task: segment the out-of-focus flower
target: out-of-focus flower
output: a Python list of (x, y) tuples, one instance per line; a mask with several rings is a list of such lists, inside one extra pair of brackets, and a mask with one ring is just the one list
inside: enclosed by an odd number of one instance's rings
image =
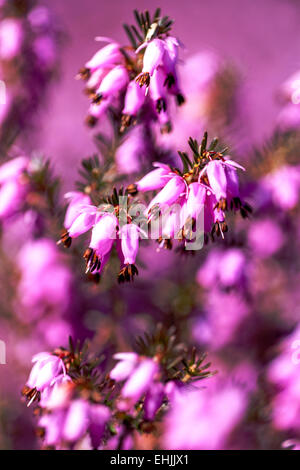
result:
[(20, 210), (24, 203), (24, 199), (29, 189), (28, 181), (25, 175), (29, 167), (29, 160), (25, 157), (19, 157), (3, 164), (0, 168), (0, 221), (15, 214)]
[[(270, 200), (270, 198), (274, 205), (279, 207), (284, 210), (292, 209), (297, 203), (299, 199), (300, 179), (300, 170), (298, 166), (284, 165), (278, 169), (266, 175), (260, 183), (258, 193), (259, 198), (262, 200), (262, 206)], [(257, 203), (260, 204), (259, 199)]]
[(121, 361), (114, 367), (110, 373), (111, 378), (117, 381), (126, 381), (122, 389), (122, 396), (127, 399), (129, 399), (132, 404), (136, 403), (153, 385), (154, 379), (159, 370), (159, 366), (153, 359), (147, 358), (140, 358), (136, 353), (119, 353), (114, 355), (114, 358)]
[(34, 241), (28, 241), (22, 248), (18, 255), (18, 264), (21, 274), (21, 278), (18, 287), (17, 310), (21, 320), (27, 322), (40, 317), (45, 314), (51, 312), (57, 315), (64, 313), (70, 304), (72, 277), (71, 272), (61, 260), (61, 256), (54, 242), (48, 239), (41, 239)]
[(170, 410), (165, 420), (165, 424), (164, 447), (169, 449), (212, 450), (218, 450), (227, 448), (228, 443), (231, 433), (241, 420), (246, 408), (246, 396), (242, 389), (229, 384), (211, 391), (209, 387), (199, 391), (192, 391), (182, 394), (176, 394)]
[(284, 340), (281, 346), (282, 351), (271, 363), (268, 368), (267, 375), (268, 379), (277, 386), (277, 393), (272, 401), (272, 417), (275, 428), (284, 430), (295, 429), (299, 429), (300, 425), (299, 411), (300, 413), (299, 397), (300, 381), (298, 371), (300, 360), (299, 356), (300, 342), (300, 330), (298, 326), (290, 336)]
[(34, 356), (32, 360), (34, 364), (27, 382), (28, 387), (37, 391), (41, 392), (52, 385), (56, 378), (62, 374), (66, 374), (65, 366), (61, 358), (55, 355), (51, 354), (47, 352), (41, 352)]
[(197, 273), (197, 282), (207, 288), (216, 286), (219, 283), (226, 288), (235, 285), (240, 285), (243, 281), (245, 277), (246, 259), (245, 255), (242, 250), (236, 248), (232, 248), (225, 251), (215, 250), (210, 252), (204, 264), (200, 268)]
[(14, 18), (5, 18), (0, 23), (0, 55), (1, 59), (7, 60), (11, 60), (21, 52), (22, 44), (24, 33), (23, 26), (21, 20)]
[(279, 250), (282, 246), (284, 242), (284, 236), (279, 225), (270, 219), (264, 219), (260, 220), (254, 221), (249, 229), (248, 236), (248, 242), (249, 246), (254, 254), (259, 257), (264, 258), (271, 256)]

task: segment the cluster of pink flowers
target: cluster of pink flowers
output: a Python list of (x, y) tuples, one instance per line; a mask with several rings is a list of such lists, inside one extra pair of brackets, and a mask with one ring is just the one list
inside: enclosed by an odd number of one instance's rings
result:
[(63, 243), (66, 246), (70, 246), (72, 239), (77, 237), (91, 230), (91, 237), (89, 246), (83, 255), (86, 262), (86, 273), (101, 274), (105, 266), (109, 259), (112, 249), (115, 243), (121, 263), (121, 267), (119, 277), (119, 282), (130, 281), (138, 272), (135, 263), (138, 251), (139, 243), (139, 239), (142, 229), (130, 219), (126, 219), (124, 224), (120, 225), (119, 209), (118, 205), (110, 207), (110, 211), (105, 210), (104, 206), (99, 208), (91, 204), (90, 197), (78, 192), (66, 193), (66, 197), (70, 200), (64, 223), (66, 230), (63, 234), (59, 243)]
[(205, 150), (201, 155), (197, 153), (193, 164), (185, 153), (185, 157), (191, 166), (184, 171), (179, 170), (160, 163), (154, 163), (155, 169), (146, 175), (131, 188), (132, 192), (143, 192), (155, 190), (160, 190), (156, 196), (152, 199), (147, 209), (148, 218), (152, 219), (158, 210), (168, 215), (162, 229), (162, 238), (179, 238), (178, 234), (187, 238), (187, 227), (189, 222), (196, 221), (202, 215), (202, 233), (222, 235), (227, 231), (227, 225), (225, 221), (225, 211), (229, 208), (241, 209), (242, 215), (246, 215), (250, 207), (242, 204), (240, 197), (237, 170), (244, 168), (223, 154)]
[(121, 123), (121, 131), (125, 130), (129, 125), (137, 121), (143, 110), (148, 109), (148, 114), (158, 120), (162, 132), (168, 132), (172, 129), (168, 101), (168, 95), (176, 96), (177, 104), (181, 105), (185, 100), (180, 89), (177, 68), (180, 42), (174, 37), (169, 35), (169, 29), (157, 18), (153, 18), (153, 22), (145, 25), (143, 42), (136, 48), (121, 47), (120, 44), (106, 38), (96, 38), (96, 40), (106, 41), (110, 43), (101, 49), (88, 61), (78, 75), (86, 80), (86, 90), (92, 101), (89, 110), (88, 123), (94, 125), (110, 106), (118, 103), (121, 97), (122, 118)]
[(71, 377), (67, 374), (63, 359), (58, 355), (42, 352), (33, 357), (34, 366), (33, 367), (23, 392), (29, 400), (28, 406), (37, 398), (41, 409), (38, 425), (43, 431), (42, 435), (45, 447), (53, 447), (57, 449), (68, 449), (88, 434), (90, 440), (89, 447), (95, 449), (99, 447), (105, 428), (105, 426), (110, 417), (110, 412), (109, 408), (101, 404), (93, 403), (88, 400), (75, 397), (75, 384)]
[(6, 0), (0, 4), (0, 74), (2, 80), (0, 94), (0, 121), (1, 125), (0, 144), (5, 148), (9, 147), (17, 134), (29, 125), (34, 118), (34, 113), (45, 96), (45, 92), (48, 84), (53, 77), (57, 66), (57, 59), (59, 39), (59, 32), (55, 21), (47, 7), (39, 5), (37, 0), (20, 2), (16, 0)]

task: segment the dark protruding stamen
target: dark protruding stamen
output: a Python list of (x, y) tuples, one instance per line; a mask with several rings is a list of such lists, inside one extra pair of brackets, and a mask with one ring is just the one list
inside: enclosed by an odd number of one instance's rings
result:
[(176, 101), (178, 106), (180, 106), (185, 103), (185, 97), (180, 93), (179, 92), (176, 96)]
[(127, 193), (131, 195), (132, 196), (134, 196), (138, 194), (138, 190), (137, 185), (133, 183), (134, 184), (130, 184), (127, 188)]
[(84, 67), (80, 69), (76, 77), (76, 79), (81, 79), (85, 81), (86, 81), (90, 78), (91, 74), (90, 68)]
[(147, 72), (140, 74), (136, 79), (136, 81), (142, 88), (145, 84), (148, 87), (150, 84), (150, 74)]
[(123, 133), (133, 122), (133, 116), (127, 114), (123, 114), (121, 117), (121, 121), (120, 132)]
[(162, 110), (165, 111), (166, 111), (167, 107), (167, 104), (165, 99), (163, 98), (161, 98), (156, 101), (156, 109), (159, 114)]
[(174, 75), (171, 73), (169, 73), (166, 78), (164, 84), (164, 86), (168, 86), (166, 87), (170, 89), (175, 83), (176, 83)]
[(118, 282), (121, 283), (133, 281), (135, 275), (138, 275), (138, 271), (137, 267), (133, 264), (127, 264), (119, 273), (118, 278)]
[(98, 120), (97, 118), (91, 115), (88, 115), (85, 120), (86, 125), (88, 125), (90, 127), (95, 127), (96, 123), (97, 125)]
[(60, 240), (56, 243), (59, 245), (59, 244), (63, 244), (64, 247), (68, 248), (70, 247), (72, 242), (72, 238), (69, 235), (68, 231), (64, 231), (61, 236)]

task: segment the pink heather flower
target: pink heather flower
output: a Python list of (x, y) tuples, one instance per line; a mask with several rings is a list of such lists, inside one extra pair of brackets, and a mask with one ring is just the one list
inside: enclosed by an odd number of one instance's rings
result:
[(119, 361), (110, 373), (110, 377), (114, 380), (118, 381), (122, 381), (126, 379), (132, 373), (138, 362), (139, 357), (135, 352), (131, 352), (120, 353), (114, 354), (113, 358)]
[(284, 210), (292, 209), (298, 202), (299, 198), (300, 180), (300, 168), (297, 166), (284, 165), (277, 170), (267, 175), (262, 181), (262, 189), (271, 195), (272, 201), (275, 206), (278, 206)]
[(137, 173), (141, 171), (143, 162), (145, 161), (148, 154), (147, 142), (145, 140), (142, 126), (137, 124), (130, 132), (126, 137), (120, 146), (117, 148), (115, 156), (118, 167), (119, 172), (124, 174)]
[(219, 250), (214, 250), (209, 253), (205, 262), (200, 268), (197, 273), (197, 279), (198, 283), (208, 288), (216, 285), (220, 282), (222, 286), (229, 287), (241, 283), (245, 275), (246, 261), (244, 253), (239, 248), (232, 248), (223, 252)]
[(155, 190), (160, 189), (165, 186), (169, 179), (171, 179), (176, 173), (172, 172), (169, 166), (158, 162), (154, 162), (152, 166), (158, 167), (147, 174), (140, 180), (136, 182), (137, 189), (142, 192)]
[(246, 407), (246, 400), (244, 392), (236, 386), (228, 385), (215, 390), (208, 388), (198, 391), (192, 391), (182, 394), (176, 394), (169, 412), (165, 420), (165, 425), (166, 429), (164, 437), (164, 448), (169, 449), (202, 450), (216, 450), (225, 449), (231, 433), (241, 420)]
[(146, 48), (143, 59), (143, 65), (142, 74), (147, 74), (151, 77), (158, 66), (163, 64), (163, 58), (165, 50), (165, 45), (164, 41), (158, 38), (155, 38), (147, 44), (139, 47), (136, 52), (139, 52), (140, 48), (146, 46)]
[(178, 40), (173, 37), (169, 36), (164, 40), (165, 50), (164, 54), (163, 63), (164, 67), (167, 74), (172, 74), (172, 75), (176, 74), (176, 66), (178, 61), (179, 45), (180, 45)]
[(59, 315), (63, 314), (68, 308), (71, 296), (71, 292), (72, 278), (71, 273), (62, 261), (56, 245), (52, 240), (46, 239), (39, 239), (41, 240), (30, 241), (24, 244), (17, 257), (17, 264), (20, 270), (21, 277), (18, 285), (17, 294), (17, 301), (20, 305), (18, 309), (18, 314), (21, 321), (31, 321), (43, 315), (47, 312), (56, 313)]
[(17, 178), (28, 169), (29, 161), (27, 157), (22, 156), (8, 161), (0, 166), (0, 184), (2, 184), (10, 180), (13, 180)]
[(3, 164), (0, 168), (0, 219), (6, 218), (18, 212), (24, 203), (24, 199), (28, 191), (28, 186), (25, 181), (22, 180), (23, 173), (28, 169), (29, 161), (26, 157), (18, 157)]
[(121, 240), (121, 248), (124, 258), (124, 264), (134, 264), (137, 256), (139, 245), (139, 239), (141, 231), (140, 227), (133, 223), (127, 224), (122, 227), (119, 232), (119, 236)]
[(261, 258), (266, 258), (273, 255), (275, 253), (281, 248), (284, 242), (284, 236), (280, 227), (280, 226), (271, 219), (265, 219), (254, 221), (251, 225), (249, 229), (248, 236), (248, 243), (253, 253)]
[(1, 20), (0, 25), (0, 53), (1, 59), (7, 60), (11, 60), (21, 52), (23, 37), (23, 27), (21, 21), (17, 19), (13, 18), (7, 18)]
[(57, 408), (53, 408), (50, 414), (46, 414), (41, 417), (39, 421), (39, 426), (45, 429), (45, 444), (59, 447), (65, 443), (75, 443), (81, 439), (88, 432), (91, 438), (93, 448), (98, 448), (100, 444), (106, 424), (110, 416), (110, 412), (107, 406), (92, 404), (82, 399), (77, 399), (67, 402), (64, 407), (58, 406)]
[(211, 350), (216, 350), (220, 349), (229, 343), (233, 341), (242, 323), (249, 315), (249, 308), (242, 296), (234, 291), (227, 293), (215, 288), (210, 290), (206, 298), (205, 309), (205, 315), (198, 318), (193, 325), (193, 337), (201, 344), (209, 345)]
[(158, 113), (163, 110), (166, 110), (167, 89), (164, 84), (166, 79), (166, 75), (162, 67), (158, 67), (154, 72), (150, 84), (149, 89), (150, 95), (155, 104), (155, 107)]
[(188, 192), (186, 200), (185, 213), (185, 218), (191, 217), (192, 218), (197, 219), (198, 216), (203, 208), (204, 208), (207, 194), (207, 189), (204, 185), (194, 182), (196, 183), (191, 183), (188, 187)]
[(91, 238), (90, 244), (90, 248), (94, 249), (97, 253), (100, 258), (109, 253), (112, 247), (113, 243), (116, 238), (116, 232), (118, 221), (114, 214), (103, 214), (96, 223), (93, 228)]
[(114, 42), (112, 42), (105, 46), (94, 54), (94, 55), (84, 66), (92, 72), (94, 72), (100, 68), (113, 67), (113, 66), (123, 62), (123, 56), (120, 50), (120, 45)]
[(187, 185), (182, 177), (178, 175), (174, 175), (166, 184), (160, 192), (153, 198), (148, 207), (147, 212), (149, 213), (152, 207), (156, 205), (163, 206), (165, 205), (170, 206), (176, 202), (180, 197), (186, 193), (187, 189)]
[(79, 213), (71, 225), (68, 230), (69, 237), (76, 238), (91, 229), (94, 225), (96, 220), (97, 212), (97, 207), (90, 205), (86, 205), (81, 208)]
[(114, 95), (126, 87), (129, 81), (129, 77), (128, 72), (124, 66), (118, 65), (111, 70), (103, 79), (100, 85), (96, 91), (96, 95), (100, 98), (106, 99), (113, 95)]
[(64, 224), (65, 228), (68, 230), (71, 226), (74, 221), (80, 213), (82, 209), (82, 206), (91, 205), (91, 200), (89, 196), (82, 193), (78, 191), (74, 191), (72, 192), (67, 192), (64, 196), (69, 202), (68, 208), (65, 215)]
[(135, 80), (134, 80), (129, 83), (129, 84), (126, 91), (124, 107), (122, 112), (124, 115), (135, 116), (136, 116), (138, 112), (144, 103), (145, 99), (145, 94), (144, 92)]
[(155, 376), (159, 370), (159, 366), (153, 359), (147, 358), (140, 358), (136, 353), (118, 353), (113, 357), (122, 361), (113, 368), (110, 374), (111, 378), (117, 381), (126, 381), (122, 389), (122, 397), (130, 399), (131, 403), (136, 403), (142, 396), (145, 393), (153, 386)]
[(237, 188), (236, 184), (236, 180), (232, 176), (232, 169), (240, 168), (244, 171), (246, 170), (242, 166), (231, 160), (227, 159), (228, 160), (213, 160), (208, 163), (205, 167), (200, 174), (201, 177), (206, 172), (212, 191), (219, 202), (222, 199), (226, 199), (228, 195), (228, 181), (230, 189)]
[(66, 373), (64, 364), (61, 358), (55, 355), (51, 354), (47, 352), (42, 352), (35, 355), (32, 359), (32, 361), (34, 364), (27, 382), (27, 385), (32, 388), (36, 388), (38, 391), (42, 391), (51, 385), (51, 384), (55, 379), (58, 376), (62, 373)]

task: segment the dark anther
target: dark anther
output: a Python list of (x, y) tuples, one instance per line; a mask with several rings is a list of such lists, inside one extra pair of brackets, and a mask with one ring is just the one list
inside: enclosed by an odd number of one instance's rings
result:
[(96, 104), (100, 104), (100, 103), (102, 99), (102, 96), (99, 92), (98, 94), (96, 93), (92, 95), (91, 94), (92, 103)]
[(121, 283), (133, 281), (135, 275), (138, 275), (138, 271), (137, 267), (133, 264), (127, 264), (119, 273), (118, 278), (118, 282)]
[(91, 115), (88, 115), (85, 120), (85, 123), (90, 127), (94, 127), (96, 124), (98, 120), (97, 119), (97, 118)]
[(90, 69), (89, 69), (85, 67), (80, 69), (77, 76), (76, 77), (77, 79), (81, 79), (85, 80), (85, 81), (89, 79), (91, 75)]
[(136, 81), (140, 86), (141, 87), (145, 85), (148, 87), (150, 83), (150, 74), (147, 72), (139, 75), (136, 79)]
[(122, 133), (132, 124), (133, 120), (133, 116), (124, 114), (121, 117), (121, 121), (120, 132)]
[(164, 86), (168, 86), (166, 87), (171, 88), (175, 83), (175, 79), (174, 75), (170, 73), (171, 74), (168, 74), (165, 80), (164, 85)]
[(134, 184), (130, 184), (127, 188), (127, 193), (131, 195), (132, 196), (134, 196), (138, 194), (138, 190), (137, 185), (133, 183)]
[(58, 245), (63, 243), (64, 247), (68, 248), (70, 247), (72, 242), (72, 238), (69, 235), (68, 231), (64, 231), (61, 236), (60, 240), (57, 243)]
[(183, 95), (180, 93), (179, 92), (176, 96), (176, 101), (178, 106), (180, 106), (185, 103), (185, 99)]
[(167, 106), (166, 102), (164, 98), (161, 98), (157, 100), (156, 105), (156, 109), (159, 114), (162, 110), (166, 112)]

